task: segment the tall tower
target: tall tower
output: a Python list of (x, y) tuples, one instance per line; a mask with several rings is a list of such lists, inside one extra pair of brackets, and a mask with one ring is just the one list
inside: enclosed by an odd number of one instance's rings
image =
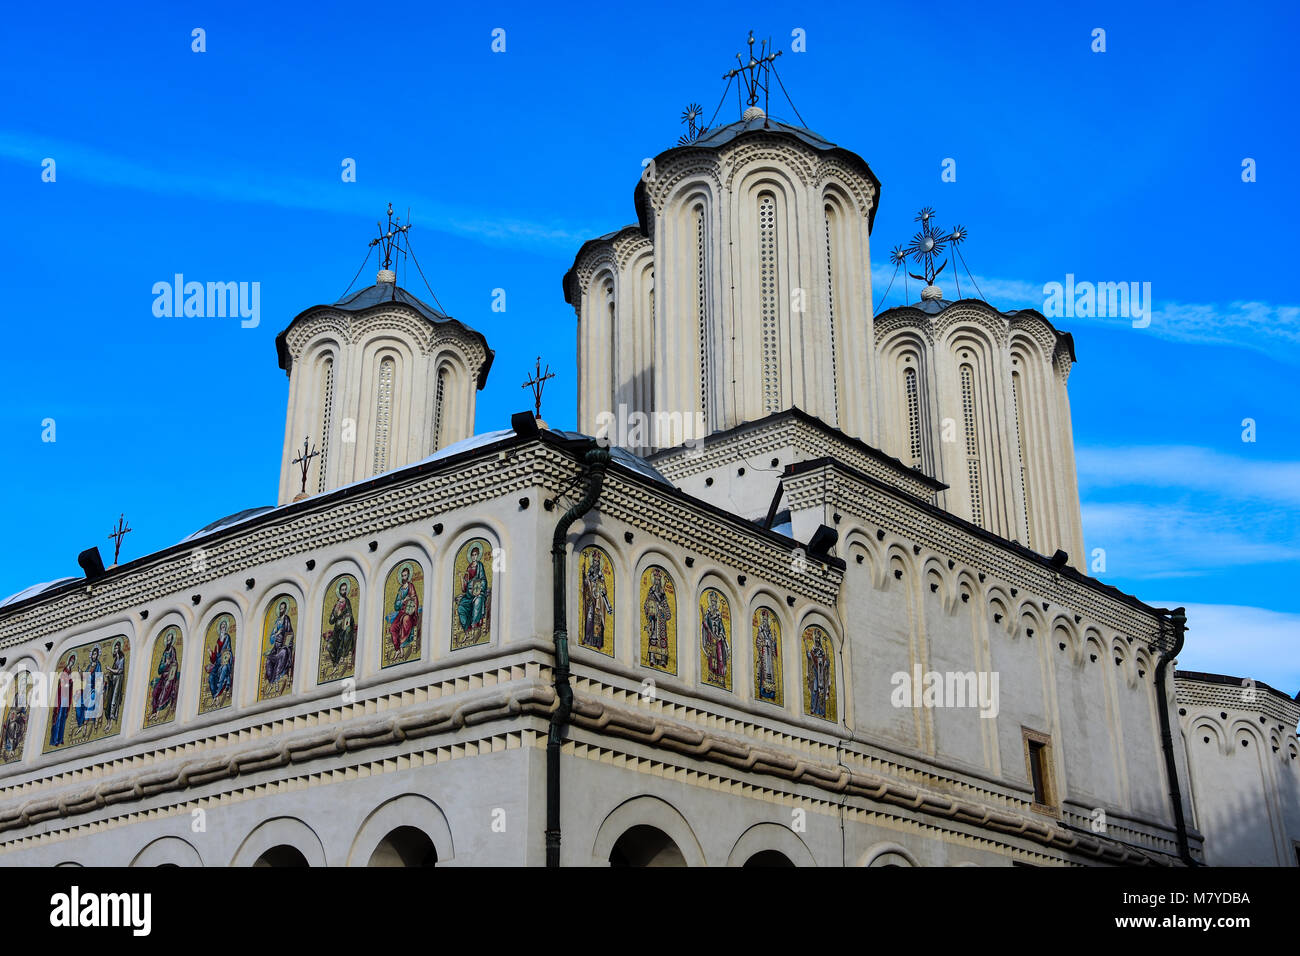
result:
[[(875, 440), (873, 409), (865, 398), (874, 388), (869, 240), (881, 184), (863, 159), (808, 130), (772, 119), (756, 101), (765, 84), (760, 68), (775, 56), (751, 57), (740, 70), (750, 90), (750, 104), (738, 121), (709, 131), (652, 159), (635, 189), (637, 224), (584, 244), (564, 280), (565, 296), (578, 315), (579, 429), (594, 433), (603, 413), (666, 413), (692, 419), (700, 413), (706, 435), (795, 405), (855, 437)], [(673, 443), (650, 440), (637, 451)]]
[[(473, 435), (476, 391), (484, 387), (494, 355), (483, 335), (397, 287), (391, 259), (406, 228), (395, 224), (389, 208), (389, 231), (373, 243), (382, 245), (382, 266), (373, 285), (345, 296), (332, 305), (315, 305), (301, 312), (276, 339), (280, 367), (289, 375), (290, 383), (278, 503), (324, 492), (419, 461), (438, 449)], [(318, 454), (309, 461), (304, 490), (301, 469), (292, 460), (305, 439)]]

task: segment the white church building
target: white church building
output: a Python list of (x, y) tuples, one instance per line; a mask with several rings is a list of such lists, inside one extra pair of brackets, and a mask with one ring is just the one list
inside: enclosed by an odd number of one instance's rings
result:
[(218, 520), (166, 550), (21, 592), (0, 605), (0, 666), (6, 674), (0, 771), (0, 863), (12, 865), (437, 865), (1158, 866), (1300, 863), (1300, 703), (1262, 684), (1175, 670), (1187, 627), (1181, 610), (1154, 608), (1087, 575), (1067, 388), (1075, 342), (1031, 307), (1010, 312), (927, 285), (918, 303), (873, 314), (871, 237), (882, 186), (861, 156), (751, 106), (740, 118), (657, 155), (635, 191), (635, 223), (582, 245), (563, 284), (578, 323), (577, 430), (558, 431), (528, 412), (474, 435), (476, 393), (487, 386), (493, 354), (484, 335), (417, 299), (383, 268), (373, 286), (297, 315), (275, 341), (290, 386), (277, 503)]

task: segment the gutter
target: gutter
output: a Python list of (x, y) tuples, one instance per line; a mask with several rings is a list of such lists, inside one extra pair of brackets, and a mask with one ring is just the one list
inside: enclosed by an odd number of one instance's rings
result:
[(570, 682), (570, 665), (567, 628), (566, 574), (567, 566), (567, 534), (570, 527), (594, 506), (599, 497), (607, 467), (611, 456), (608, 448), (592, 446), (583, 457), (588, 471), (587, 487), (581, 499), (561, 517), (554, 531), (551, 551), (553, 575), (554, 686), (557, 703), (550, 720), (547, 748), (546, 771), (546, 864), (547, 868), (560, 866), (561, 829), (560, 824), (560, 760), (563, 735), (571, 714), (573, 697)]
[(1176, 766), (1166, 685), (1166, 672), (1168, 666), (1184, 646), (1186, 627), (1185, 608), (1179, 607), (1170, 612), (1162, 612), (1162, 625), (1168, 624), (1173, 627), (1174, 639), (1173, 646), (1161, 654), (1155, 670), (1154, 681), (1158, 697), (1158, 710), (1161, 729), (1162, 747), (1175, 821), (1178, 855), (1189, 868), (1200, 865), (1191, 856), (1181, 793)]

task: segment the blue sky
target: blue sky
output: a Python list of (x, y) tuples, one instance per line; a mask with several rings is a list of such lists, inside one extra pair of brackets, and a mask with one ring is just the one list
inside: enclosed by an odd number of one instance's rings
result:
[[(529, 402), (519, 387), (539, 350), (559, 374), (547, 391), (547, 420), (571, 426), (575, 399), (574, 318), (559, 283), (581, 241), (633, 221), (632, 194), (643, 159), (676, 144), (681, 108), (694, 100), (711, 115), (749, 27), (784, 49), (779, 72), (809, 128), (865, 157), (884, 185), (872, 240), (876, 278), (888, 280), (887, 250), (911, 237), (921, 205), (971, 230), (963, 251), (985, 294), (998, 308), (1042, 307), (1046, 281), (1150, 281), (1156, 313), (1149, 329), (1116, 319), (1062, 319), (1080, 356), (1070, 381), (1087, 548), (1106, 548), (1106, 580), (1155, 604), (1188, 604), (1192, 629), (1180, 666), (1256, 677), (1292, 693), (1300, 687), (1300, 621), (1288, 600), (1300, 569), (1300, 314), (1292, 230), (1300, 212), (1290, 164), (1296, 153), (1294, 37), (1300, 16), (1293, 4), (1258, 4), (1230, 13), (1209, 4), (1090, 4), (1062, 11), (1035, 4), (749, 4), (732, 10), (687, 4), (552, 9), (532, 4), (497, 4), (469, 12), (396, 2), (376, 7), (322, 3), (279, 9), (251, 3), (23, 6), (8, 11), (0, 52), (6, 107), (0, 115), (0, 240), (7, 338), (0, 426), (6, 453), (0, 595), (78, 571), (75, 554), (105, 537), (122, 510), (132, 523), (123, 559), (165, 547), (218, 516), (275, 500), (288, 380), (277, 367), (273, 338), (305, 306), (338, 299), (360, 264), (386, 201), (413, 215), (412, 244), (444, 308), (486, 334), (498, 357), (478, 407), (478, 430), (498, 429)], [(154, 318), (151, 286), (179, 272), (193, 279), (261, 282), (261, 325), (242, 329), (238, 320)], [(357, 183), (341, 182), (343, 158), (357, 160)], [(940, 181), (943, 159), (956, 159), (957, 182)], [(1244, 158), (1257, 161), (1257, 182), (1241, 182)], [(206, 53), (191, 51), (193, 28), (206, 30)], [(56, 160), (56, 182), (41, 182), (43, 158)], [(1092, 30), (1106, 30), (1106, 53), (1092, 53)], [(1256, 420), (1257, 441), (1242, 442), (1242, 419)], [(506, 52), (492, 53), (492, 29), (505, 29)], [(56, 420), (56, 442), (41, 441), (44, 419)], [(506, 289), (506, 312), (491, 310), (495, 288)], [(791, 50), (793, 30), (805, 30), (806, 53)], [(424, 296), (415, 270), (398, 282)], [(794, 119), (782, 99), (771, 112)]]

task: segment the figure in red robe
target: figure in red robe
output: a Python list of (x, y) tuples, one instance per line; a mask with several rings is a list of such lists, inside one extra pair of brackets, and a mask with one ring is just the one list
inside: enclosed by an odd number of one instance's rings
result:
[(387, 617), (394, 656), (402, 660), (409, 654), (419, 636), (420, 620), (420, 604), (416, 586), (411, 582), (411, 566), (407, 565), (400, 570), (400, 584), (394, 599), (392, 611)]

